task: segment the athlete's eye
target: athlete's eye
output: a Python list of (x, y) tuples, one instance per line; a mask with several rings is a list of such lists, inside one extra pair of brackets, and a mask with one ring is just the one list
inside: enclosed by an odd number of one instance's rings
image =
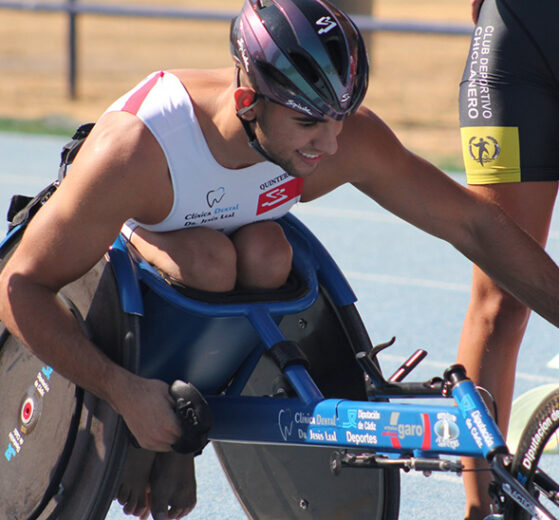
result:
[(299, 119), (298, 122), (300, 126), (305, 127), (312, 127), (314, 126), (319, 122), (313, 119)]

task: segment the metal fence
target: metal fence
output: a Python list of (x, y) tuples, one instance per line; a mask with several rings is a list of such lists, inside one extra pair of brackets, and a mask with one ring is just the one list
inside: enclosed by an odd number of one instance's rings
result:
[[(136, 6), (112, 5), (108, 4), (102, 5), (79, 2), (75, 0), (67, 0), (63, 2), (52, 2), (12, 1), (0, 0), (0, 9), (5, 9), (34, 12), (57, 12), (68, 13), (68, 41), (67, 45), (68, 63), (68, 91), (71, 98), (76, 96), (77, 59), (76, 44), (77, 37), (76, 20), (79, 15), (91, 15), (163, 19), (180, 19), (218, 21), (228, 22), (237, 15), (237, 11), (221, 11), (197, 9), (182, 9)], [(421, 22), (409, 20), (390, 21), (362, 15), (351, 15), (353, 19), (362, 32), (394, 32), (447, 35), (471, 35), (473, 28), (470, 24), (460, 24), (428, 22)]]

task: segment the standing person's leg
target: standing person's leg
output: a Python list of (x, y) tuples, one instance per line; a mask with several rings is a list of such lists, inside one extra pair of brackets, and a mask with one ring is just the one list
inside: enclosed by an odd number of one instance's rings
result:
[[(528, 3), (519, 0), (484, 0), (473, 35), (460, 87), (460, 121), (464, 161), (469, 187), (496, 202), (527, 232), (543, 246), (546, 240), (559, 177), (559, 149), (557, 142), (559, 127), (559, 102), (557, 78), (559, 39), (547, 29), (559, 13), (559, 3), (552, 1), (543, 2), (536, 14)], [(517, 356), (529, 316), (528, 309), (500, 289), (478, 268), (474, 267), (472, 292), (460, 342), (458, 361), (465, 365), (469, 376), (480, 385), (488, 388), (497, 400), (500, 426), (504, 433), (507, 429), (512, 401)], [(487, 488), (490, 478), (487, 472), (477, 473), (465, 472), (464, 477), (466, 496), (466, 519), (481, 520), (489, 511)], [(464, 462), (469, 469), (474, 466), (472, 460)]]
[[(530, 314), (526, 307), (497, 286), (478, 267), (474, 266), (471, 298), (462, 333), (458, 355), (458, 362), (466, 366), (468, 376), (481, 386), (488, 389), (495, 398), (498, 405), (499, 426), (503, 432), (507, 430), (511, 407), (517, 356)], [(496, 202), (528, 233), (543, 246), (546, 242), (550, 220), (557, 191), (557, 182), (528, 182), (524, 183), (498, 184), (483, 186), (470, 186), (471, 189)], [(487, 491), (491, 478), (488, 472), (467, 472), (463, 474), (466, 496), (466, 519), (471, 520), (480, 520), (488, 514), (490, 501)], [(467, 470), (485, 466), (470, 459), (463, 459)]]

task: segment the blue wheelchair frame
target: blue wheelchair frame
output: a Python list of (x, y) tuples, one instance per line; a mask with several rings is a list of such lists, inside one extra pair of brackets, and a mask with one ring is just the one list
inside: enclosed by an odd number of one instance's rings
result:
[[(239, 396), (251, 370), (251, 366), (246, 367), (228, 389), (226, 395), (205, 395), (215, 415), (215, 423), (211, 433), (212, 440), (325, 445), (337, 447), (362, 447), (384, 452), (409, 451), (421, 453), (482, 456), (505, 447), (505, 442), (473, 384), (469, 381), (461, 384), (453, 394), (458, 406), (407, 405), (387, 402), (358, 402), (324, 398), (302, 363), (286, 366), (284, 373), (298, 395), (298, 399), (285, 399)], [(149, 263), (132, 253), (124, 239), (119, 237), (108, 253), (116, 276), (124, 312), (140, 315), (144, 313), (140, 282), (189, 314), (214, 318), (242, 316), (250, 322), (268, 349), (287, 339), (280, 330), (275, 317), (302, 311), (312, 305), (318, 296), (318, 275), (337, 305), (343, 306), (354, 303), (356, 299), (346, 280), (322, 245), (293, 215), (283, 218), (282, 225), (294, 248), (294, 267), (303, 277), (309, 289), (301, 298), (291, 301), (278, 301), (251, 303), (215, 304), (188, 298), (171, 287)], [(382, 397), (443, 397), (440, 386), (433, 390), (420, 384), (415, 388), (405, 385), (391, 384), (392, 388), (382, 393)], [(394, 412), (400, 412), (398, 425), (406, 425), (408, 433), (401, 432), (396, 438), (390, 418)], [(281, 427), (277, 422), (290, 410), (297, 428)], [(446, 434), (432, 435), (437, 424), (437, 429)], [(261, 351), (255, 353), (254, 359), (260, 357)]]
[[(239, 395), (264, 351), (287, 340), (278, 325), (278, 317), (299, 312), (311, 306), (319, 294), (319, 281), (326, 289), (336, 305), (344, 306), (356, 303), (356, 297), (335, 262), (314, 235), (294, 215), (288, 215), (279, 220), (294, 250), (293, 267), (304, 279), (308, 289), (304, 296), (290, 301), (266, 301), (255, 303), (212, 304), (187, 297), (172, 288), (145, 260), (131, 252), (125, 240), (120, 237), (108, 253), (114, 270), (124, 311), (142, 316), (143, 308), (140, 281), (171, 304), (191, 315), (215, 318), (242, 317), (248, 320), (261, 339), (263, 347), (252, 352), (226, 390), (218, 395), (205, 394), (215, 419), (209, 438), (215, 441), (261, 444), (327, 446), (337, 450), (331, 460), (331, 470), (338, 471), (344, 466), (397, 467), (427, 471), (435, 470), (460, 472), (460, 464), (438, 456), (467, 456), (487, 459), (491, 463), (494, 476), (503, 484), (507, 495), (539, 518), (553, 518), (506, 469), (510, 456), (505, 440), (476, 387), (458, 367), (451, 367), (443, 378), (420, 383), (387, 382), (365, 351), (355, 356), (372, 382), (370, 401), (355, 401), (335, 398), (325, 399), (303, 364), (296, 362), (285, 367), (283, 373), (297, 394), (297, 398), (257, 397)], [(448, 404), (414, 404), (409, 400), (428, 397), (446, 399)], [(363, 456), (354, 456), (355, 449), (364, 451)]]

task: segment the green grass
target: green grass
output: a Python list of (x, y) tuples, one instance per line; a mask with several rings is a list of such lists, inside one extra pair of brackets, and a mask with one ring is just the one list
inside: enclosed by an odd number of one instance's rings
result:
[(464, 165), (463, 161), (461, 157), (447, 156), (440, 156), (431, 158), (431, 162), (433, 162), (437, 167), (446, 172), (461, 174), (465, 173), (464, 172)]
[(22, 119), (0, 118), (0, 132), (11, 132), (33, 134), (71, 136), (79, 125), (72, 120), (61, 117), (51, 117), (40, 119)]
[[(71, 120), (71, 119), (58, 116), (50, 116), (50, 117), (39, 119), (22, 119), (4, 118), (0, 117), (0, 132), (10, 132), (43, 135), (54, 135), (71, 137), (80, 124)], [(465, 170), (461, 157), (456, 157), (451, 155), (433, 154), (434, 155), (426, 158), (435, 164), (444, 171), (461, 173)]]

